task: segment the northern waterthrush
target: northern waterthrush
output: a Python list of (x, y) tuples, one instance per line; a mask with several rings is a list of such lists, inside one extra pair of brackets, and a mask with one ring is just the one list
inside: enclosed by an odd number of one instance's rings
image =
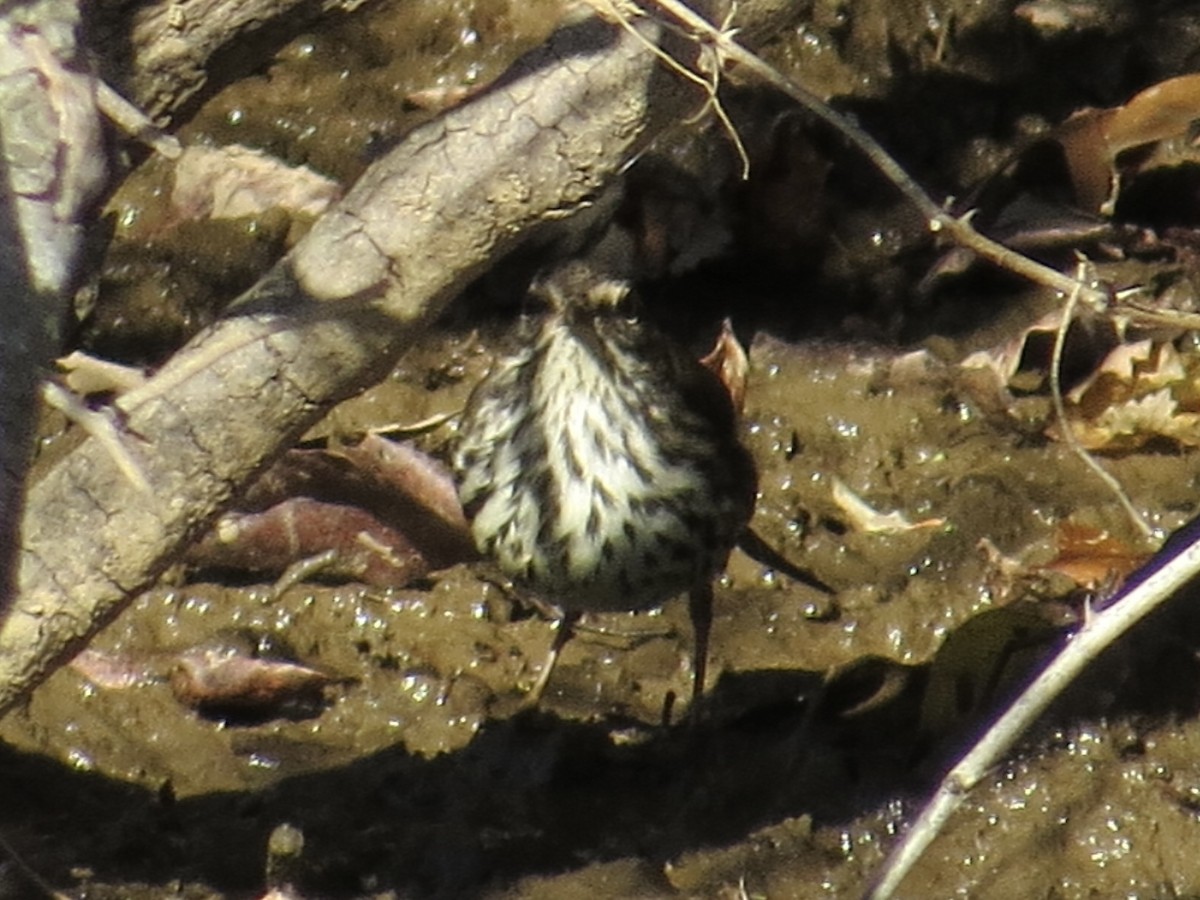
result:
[(688, 590), (696, 638), (694, 692), (703, 690), (713, 577), (722, 570), (753, 509), (757, 483), (753, 461), (737, 437), (737, 414), (721, 380), (660, 331), (633, 315), (628, 285), (599, 277), (585, 263), (569, 263), (535, 288), (550, 310), (516, 354), (499, 360), (473, 393), (465, 411), (454, 459), (460, 494), (478, 549), (521, 587), (564, 611), (570, 621), (583, 611), (644, 611)]

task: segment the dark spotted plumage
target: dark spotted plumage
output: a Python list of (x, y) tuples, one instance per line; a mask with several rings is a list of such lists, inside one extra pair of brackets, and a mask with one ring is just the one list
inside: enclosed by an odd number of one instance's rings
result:
[(541, 287), (551, 309), (532, 339), (515, 354), (499, 361), (473, 393), (464, 415), (454, 462), (476, 544), (511, 578), (565, 611), (646, 609), (708, 582), (719, 572), (752, 511), (755, 488), (754, 464), (736, 437), (736, 412), (717, 377), (658, 331), (629, 315), (624, 285), (599, 279), (582, 264), (571, 264)]

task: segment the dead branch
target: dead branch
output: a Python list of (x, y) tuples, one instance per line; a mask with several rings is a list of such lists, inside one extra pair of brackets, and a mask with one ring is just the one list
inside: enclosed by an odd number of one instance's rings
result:
[(699, 102), (676, 78), (664, 75), (643, 45), (618, 28), (591, 19), (559, 32), (490, 91), (416, 132), (372, 168), (287, 257), (237, 303), (237, 313), (194, 340), (153, 379), (121, 400), (132, 449), (154, 491), (148, 502), (93, 440), (83, 443), (31, 490), (24, 529), (19, 601), (0, 633), (0, 711), (4, 711), (154, 580), (265, 465), (334, 403), (386, 374), (399, 354), (469, 281), (543, 223), (586, 206), (623, 164), (662, 129)]
[(26, 470), (31, 454), (41, 383), (58, 351), (62, 322), (67, 310), (83, 235), (83, 217), (107, 175), (92, 79), (76, 67), (75, 31), (79, 12), (73, 4), (45, 0), (0, 8), (0, 181), (0, 279), (4, 327), (0, 332), (0, 612), (6, 607), (15, 581), (15, 551)]
[[(1078, 291), (1073, 291), (1067, 298), (1062, 314), (1062, 321), (1055, 333), (1050, 372), (1050, 391), (1056, 418), (1065, 444), (1096, 477), (1107, 487), (1142, 537), (1158, 545), (1162, 538), (1138, 511), (1120, 483), (1080, 442), (1067, 415), (1062, 390), (1062, 365), (1068, 331), (1073, 320), (1078, 299)], [(1077, 277), (1082, 285), (1088, 268), (1082, 261), (1077, 268)]]
[(182, 3), (177, 0), (160, 0), (155, 3), (138, 6), (128, 21), (120, 19), (118, 24), (126, 29), (116, 34), (101, 33), (96, 36), (103, 46), (126, 47), (124, 52), (108, 54), (107, 63), (121, 66), (121, 71), (105, 71), (103, 76), (115, 84), (153, 119), (162, 121), (205, 86), (208, 78), (207, 66), (211, 57), (230, 42), (287, 17), (291, 27), (331, 10), (353, 10), (366, 0), (324, 0), (314, 3), (309, 0), (205, 0)]
[[(368, 170), (352, 190), (279, 265), (236, 303), (237, 313), (196, 338), (150, 381), (121, 399), (117, 410), (125, 419), (131, 452), (153, 490), (149, 502), (94, 440), (83, 443), (30, 491), (20, 566), (18, 604), (0, 630), (0, 714), (154, 581), (257, 474), (330, 406), (386, 374), (399, 354), (468, 282), (540, 227), (588, 206), (609, 180), (664, 129), (701, 105), (704, 98), (660, 69), (641, 39), (594, 19), (566, 28), (525, 58), (491, 90), (419, 130)], [(771, 31), (764, 20), (782, 12), (776, 3), (751, 4), (746, 16)]]

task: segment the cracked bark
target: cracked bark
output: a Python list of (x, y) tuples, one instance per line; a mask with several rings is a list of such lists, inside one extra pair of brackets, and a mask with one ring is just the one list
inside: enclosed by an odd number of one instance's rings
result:
[(78, 58), (75, 34), (79, 16), (72, 0), (40, 0), (0, 9), (0, 311), (5, 328), (0, 333), (0, 611), (6, 608), (14, 588), (17, 534), (38, 413), (40, 385), (59, 350), (61, 326), (69, 304), (83, 232), (82, 219), (107, 175), (92, 81)]
[(560, 32), (485, 95), (421, 129), (371, 168), (348, 194), (274, 270), (237, 302), (234, 314), (192, 342), (143, 387), (120, 401), (131, 446), (154, 490), (146, 497), (120, 475), (111, 459), (90, 440), (81, 445), (30, 490), (19, 573), (20, 595), (0, 634), (0, 713), (17, 700), (153, 581), (256, 474), (334, 403), (384, 376), (400, 353), (467, 283), (544, 221), (586, 203), (661, 128), (697, 106), (696, 93), (663, 71), (645, 47), (624, 31), (591, 19)]
[(127, 17), (114, 14), (112, 9), (90, 11), (93, 17), (105, 21), (94, 23), (96, 45), (121, 49), (104, 53), (104, 78), (119, 86), (120, 90), (153, 118), (163, 121), (202, 88), (208, 80), (207, 66), (213, 55), (234, 40), (282, 21), (292, 30), (317, 18), (321, 13), (334, 10), (351, 11), (366, 0), (198, 0), (184, 4), (174, 0), (137, 5)]
[(152, 380), (117, 403), (127, 422), (129, 444), (153, 489), (148, 497), (121, 476), (111, 458), (90, 439), (61, 461), (29, 494), (19, 575), (20, 598), (0, 631), (0, 715), (154, 581), (254, 477), (332, 405), (386, 375), (398, 356), (470, 281), (544, 225), (588, 204), (628, 161), (668, 126), (697, 111), (703, 94), (662, 67), (644, 43), (624, 30), (592, 18), (563, 29), (481, 96), (418, 130), (369, 169), (354, 187), (271, 272), (235, 303), (232, 314), (186, 346)]

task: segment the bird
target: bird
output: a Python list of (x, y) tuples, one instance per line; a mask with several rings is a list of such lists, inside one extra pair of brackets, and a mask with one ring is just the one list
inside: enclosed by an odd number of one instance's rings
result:
[(477, 549), (521, 590), (561, 611), (560, 627), (534, 694), (539, 694), (580, 615), (586, 612), (649, 610), (687, 591), (694, 636), (692, 706), (704, 692), (714, 581), (753, 512), (758, 484), (754, 461), (738, 437), (738, 413), (722, 380), (670, 337), (637, 314), (637, 299), (627, 282), (607, 276), (586, 261), (574, 259), (536, 280), (531, 293), (547, 310), (525, 332), (518, 350), (497, 360), (472, 393), (463, 413), (452, 461), (460, 496)]

